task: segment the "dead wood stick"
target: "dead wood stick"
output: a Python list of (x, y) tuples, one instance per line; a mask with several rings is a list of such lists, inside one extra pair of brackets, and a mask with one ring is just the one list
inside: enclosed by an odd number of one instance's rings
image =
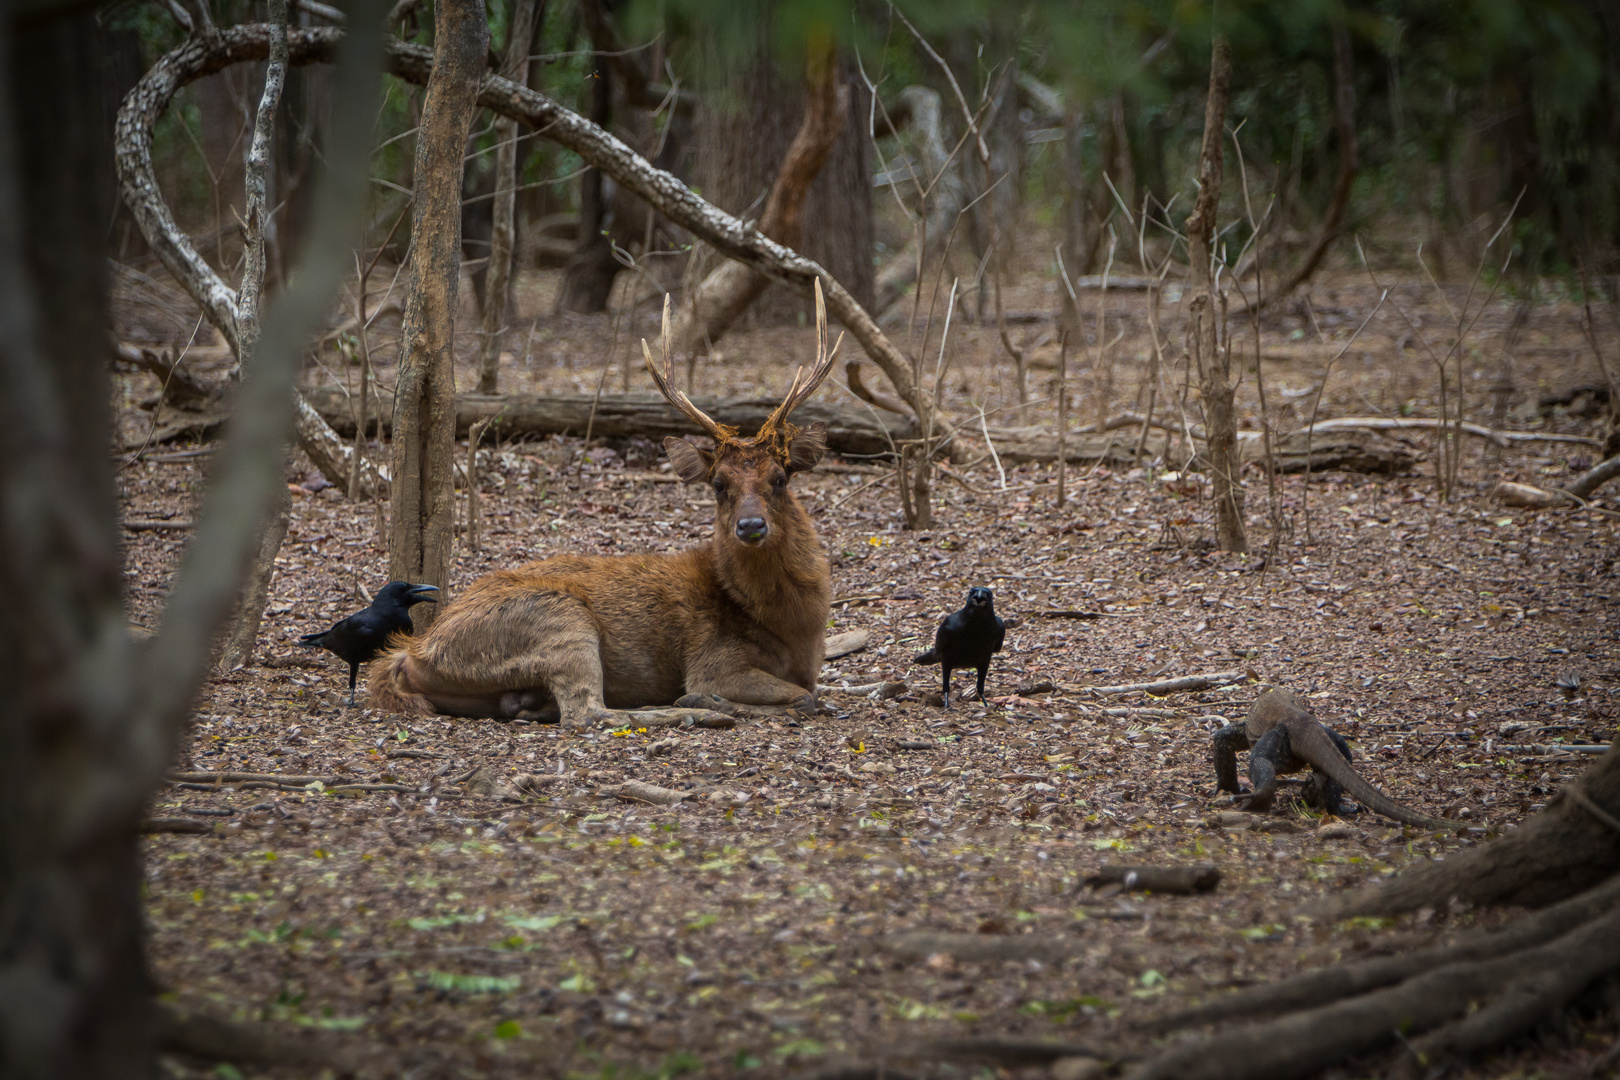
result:
[(1103, 696), (1111, 696), (1136, 692), (1142, 692), (1155, 695), (1204, 690), (1239, 682), (1247, 677), (1244, 671), (1233, 670), (1200, 675), (1185, 676), (1150, 682), (1086, 687), (1090, 693)]
[(473, 424), (469, 431), (466, 468), (467, 482), (466, 515), (466, 534), (469, 549), (474, 552), (481, 552), (479, 520), (481, 513), (477, 466), (477, 447), (488, 427), (500, 417), (496, 414), (484, 417)]
[[(1503, 444), (1515, 441), (1529, 442), (1533, 441), (1571, 443), (1587, 445), (1602, 445), (1602, 440), (1590, 437), (1547, 432), (1496, 430), (1471, 422), (1444, 421), (1430, 418), (1366, 417), (1340, 417), (1317, 422), (1309, 428), (1314, 432), (1349, 430), (1390, 430), (1447, 428), (1460, 427), (1463, 432)], [(1241, 432), (1240, 437), (1260, 438), (1260, 432)]]
[(870, 636), (869, 631), (864, 628), (826, 637), (824, 645), (824, 661), (834, 659), (860, 651), (867, 647)]
[(306, 784), (316, 782), (338, 782), (331, 776), (253, 773), (252, 772), (175, 772), (167, 774), (166, 779), (171, 782), (186, 782), (220, 784), (247, 781), (263, 781), (292, 784)]
[(191, 519), (178, 519), (128, 519), (123, 522), (123, 526), (126, 530), (136, 531), (190, 530), (195, 526)]
[(668, 788), (637, 780), (628, 780), (618, 786), (615, 793), (621, 800), (642, 802), (657, 805), (674, 805), (686, 799), (690, 793)]
[(907, 684), (902, 681), (887, 680), (851, 686), (832, 685), (818, 683), (815, 690), (819, 694), (851, 695), (866, 696), (876, 694), (885, 700), (900, 696), (908, 689)]
[(1277, 1014), (1311, 1008), (1400, 982), (1416, 974), (1456, 963), (1489, 958), (1517, 952), (1550, 941), (1620, 905), (1620, 875), (1603, 884), (1553, 906), (1520, 919), (1499, 930), (1474, 934), (1453, 944), (1402, 954), (1337, 965), (1278, 982), (1240, 989), (1199, 1006), (1144, 1021), (1132, 1026), (1147, 1032), (1164, 1032), (1212, 1023), (1236, 1017)]
[(1094, 887), (1101, 885), (1119, 883), (1128, 891), (1145, 891), (1176, 894), (1203, 893), (1213, 891), (1221, 879), (1221, 871), (1212, 865), (1168, 866), (1146, 866), (1104, 865), (1098, 872), (1087, 877), (1086, 883)]
[(917, 931), (888, 936), (878, 940), (879, 946), (903, 959), (924, 960), (938, 954), (944, 954), (965, 962), (1017, 961), (1035, 959), (1061, 958), (1078, 954), (1084, 947), (1084, 939), (1067, 936), (1029, 935), (1008, 935)]
[(631, 711), (628, 715), (630, 728), (696, 727), (728, 731), (737, 725), (737, 717), (711, 710), (699, 708), (666, 708)]

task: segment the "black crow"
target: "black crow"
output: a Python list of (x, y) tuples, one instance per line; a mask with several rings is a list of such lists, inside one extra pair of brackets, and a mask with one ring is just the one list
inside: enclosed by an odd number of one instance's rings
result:
[(941, 664), (943, 669), (943, 699), (945, 708), (949, 707), (950, 677), (953, 669), (977, 668), (977, 697), (984, 699), (984, 685), (992, 654), (1001, 650), (1005, 637), (1005, 624), (994, 612), (992, 590), (982, 587), (970, 588), (965, 608), (946, 616), (937, 632), (934, 647), (916, 658), (916, 664)]
[(349, 663), (349, 706), (353, 706), (359, 665), (377, 657), (395, 632), (413, 630), (408, 608), (421, 601), (437, 602), (437, 586), (392, 581), (379, 590), (369, 607), (338, 622), (329, 630), (302, 636), (299, 644), (305, 647), (321, 647), (331, 651)]

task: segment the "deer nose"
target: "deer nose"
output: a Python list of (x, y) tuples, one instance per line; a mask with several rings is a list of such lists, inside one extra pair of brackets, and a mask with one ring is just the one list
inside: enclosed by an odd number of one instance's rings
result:
[(745, 543), (752, 544), (758, 543), (766, 537), (768, 530), (767, 523), (763, 517), (752, 516), (739, 518), (736, 523), (735, 530), (736, 536)]

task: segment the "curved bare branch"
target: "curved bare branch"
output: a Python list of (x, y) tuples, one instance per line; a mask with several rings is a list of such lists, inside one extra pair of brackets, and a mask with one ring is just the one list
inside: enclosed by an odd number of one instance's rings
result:
[[(543, 137), (572, 150), (669, 218), (732, 258), (807, 295), (816, 279), (822, 281), (828, 312), (843, 323), (917, 416), (926, 416), (933, 403), (914, 386), (910, 361), (847, 290), (819, 264), (762, 235), (758, 230), (708, 203), (672, 174), (654, 167), (615, 136), (541, 93), (487, 74), (477, 102), (486, 109), (530, 123)], [(260, 23), (227, 28), (211, 38), (190, 40), (161, 59), (126, 102), (120, 114), (118, 164), (128, 200), (133, 187), (138, 223), (147, 215), (173, 235), (177, 232), (152, 179), (149, 136), (139, 147), (123, 145), (139, 135), (126, 129), (126, 116), (155, 117), (184, 83), (239, 62), (266, 57), (269, 31)], [(290, 64), (329, 63), (345, 31), (332, 27), (296, 29), (289, 36)], [(388, 69), (394, 76), (424, 86), (432, 70), (432, 49), (395, 40), (388, 43)], [(217, 277), (186, 243), (159, 255), (182, 281), (219, 282)], [(220, 283), (211, 293), (211, 311), (234, 310), (234, 295)], [(231, 304), (219, 302), (221, 288)], [(234, 313), (228, 337), (234, 341)]]

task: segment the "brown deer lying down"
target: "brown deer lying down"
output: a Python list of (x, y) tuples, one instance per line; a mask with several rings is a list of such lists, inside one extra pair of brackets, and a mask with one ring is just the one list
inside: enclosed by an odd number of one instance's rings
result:
[(662, 395), (714, 436), (713, 453), (671, 436), (663, 445), (681, 479), (711, 484), (718, 505), (712, 541), (678, 554), (554, 557), (480, 577), (444, 610), (425, 634), (402, 638), (369, 668), (372, 704), (381, 709), (478, 717), (553, 719), (574, 727), (631, 720), (611, 711), (669, 705), (689, 694), (717, 695), (734, 703), (812, 708), (830, 607), (829, 566), (813, 522), (788, 487), (791, 475), (813, 468), (825, 451), (825, 426), (820, 422), (799, 430), (786, 420), (829, 374), (837, 348), (828, 351), (825, 311), (818, 283), (816, 291), (818, 355), (807, 379), (800, 368), (785, 399), (753, 439), (739, 438), (735, 429), (715, 422), (672, 386), (668, 299), (664, 309), (662, 374), (643, 341), (646, 362)]

